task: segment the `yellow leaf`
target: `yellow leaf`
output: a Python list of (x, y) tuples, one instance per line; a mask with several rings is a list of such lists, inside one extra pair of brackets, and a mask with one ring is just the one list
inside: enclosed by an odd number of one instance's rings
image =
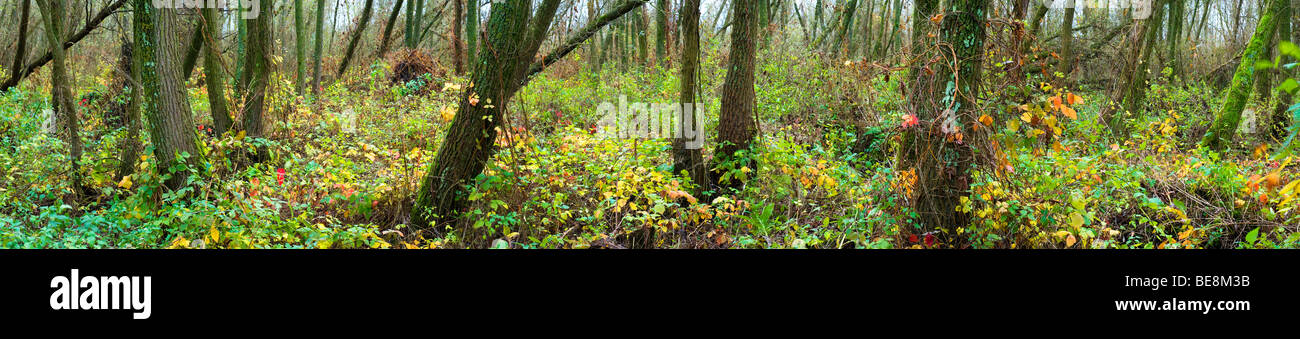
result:
[(1027, 123), (1031, 123), (1033, 118), (1032, 114), (1028, 112), (1021, 114), (1021, 120), (1022, 120)]
[(118, 184), (118, 186), (124, 189), (128, 189), (129, 190), (132, 186), (133, 184), (130, 176), (125, 176)]
[(1066, 247), (1068, 248), (1073, 246), (1077, 241), (1077, 240), (1074, 235), (1070, 235), (1065, 239)]
[(1083, 218), (1079, 213), (1075, 212), (1070, 215), (1069, 220), (1069, 224), (1072, 228), (1076, 229), (1080, 228), (1083, 224), (1085, 220)]

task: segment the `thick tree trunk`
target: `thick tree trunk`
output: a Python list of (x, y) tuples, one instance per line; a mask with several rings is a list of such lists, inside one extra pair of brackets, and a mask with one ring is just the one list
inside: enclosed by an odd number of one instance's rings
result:
[[(727, 75), (723, 85), (718, 127), (719, 144), (711, 168), (719, 168), (719, 164), (741, 162), (739, 151), (749, 150), (757, 132), (754, 110), (755, 106), (755, 88), (754, 90), (756, 48), (755, 9), (752, 3), (744, 2), (733, 3), (732, 19), (733, 17), (730, 53), (728, 58)], [(731, 178), (723, 183), (721, 179), (724, 173), (713, 173), (712, 177), (719, 181), (717, 186), (738, 189), (744, 184), (737, 178)], [(751, 163), (749, 168), (758, 168)]]
[(480, 0), (466, 0), (468, 4), (465, 9), (465, 25), (466, 61), (467, 69), (472, 70), (478, 68), (478, 43), (480, 16), (479, 12), (481, 3)]
[(1183, 68), (1181, 54), (1183, 31), (1185, 19), (1185, 0), (1170, 0), (1169, 5), (1169, 21), (1167, 25), (1168, 30), (1166, 36), (1168, 40), (1166, 56), (1166, 61), (1171, 71), (1171, 79), (1181, 77)]
[[(351, 34), (353, 34), (344, 55), (337, 72), (337, 77), (342, 77), (345, 73), (351, 61), (355, 51), (363, 36), (366, 28), (368, 25), (373, 8), (373, 4), (374, 0), (366, 0), (359, 20), (357, 29)], [(415, 46), (407, 46), (413, 48)]]
[[(202, 175), (203, 154), (198, 149), (195, 128), (181, 73), (181, 46), (175, 38), (180, 30), (181, 22), (176, 9), (156, 9), (146, 0), (135, 0), (135, 30), (137, 45), (134, 52), (140, 54), (143, 91), (141, 111), (147, 115), (157, 169), (160, 175), (168, 174), (175, 165), (184, 164), (191, 170), (197, 170)], [(165, 183), (168, 188), (176, 190), (185, 185), (189, 172), (172, 173)]]
[[(244, 63), (247, 69), (242, 82), (248, 85), (248, 95), (242, 119), (244, 129), (248, 137), (261, 137), (265, 136), (263, 117), (266, 110), (266, 96), (269, 85), (270, 69), (272, 32), (270, 24), (272, 15), (260, 15), (248, 23), (248, 52), (245, 56)], [(251, 157), (253, 162), (259, 162), (266, 159), (266, 149), (258, 149)], [(272, 8), (271, 0), (259, 0), (261, 8)]]
[(1240, 121), (1241, 113), (1250, 95), (1252, 81), (1255, 76), (1255, 62), (1266, 47), (1265, 42), (1272, 39), (1278, 23), (1279, 15), (1283, 2), (1288, 0), (1269, 0), (1267, 12), (1260, 18), (1256, 30), (1247, 46), (1243, 52), (1231, 84), (1226, 93), (1217, 117), (1201, 141), (1202, 146), (1216, 150), (1224, 149), (1235, 133)]
[(207, 86), (210, 111), (214, 124), (216, 136), (223, 134), (232, 127), (233, 122), (228, 110), (225, 94), (225, 88), (224, 63), (221, 58), (221, 51), (219, 43), (222, 32), (222, 19), (218, 11), (213, 8), (205, 8), (200, 10), (203, 24), (200, 28), (204, 31), (205, 41), (204, 69), (205, 75), (205, 85)]
[[(699, 34), (700, 0), (685, 0), (679, 17), (683, 25), (682, 37), (683, 41), (682, 55), (680, 105), (693, 105), (696, 101), (696, 92), (698, 88), (696, 77), (698, 72), (700, 47)], [(693, 130), (700, 131), (693, 139), (687, 138), (677, 138), (673, 142), (674, 173), (681, 173), (685, 171), (692, 182), (701, 187), (701, 191), (708, 191), (711, 183), (708, 170), (698, 147), (688, 149), (688, 141), (694, 141), (696, 145), (702, 144), (705, 138), (701, 127), (702, 121), (696, 120), (694, 112), (702, 112), (704, 107), (694, 106), (694, 111), (689, 114), (685, 112), (681, 115), (682, 119), (677, 122), (679, 129), (686, 130), (684, 126), (694, 126)]]
[[(936, 67), (934, 77), (921, 76), (918, 81), (931, 84), (917, 84), (917, 88), (943, 88), (954, 86), (953, 100), (940, 103), (944, 110), (926, 110), (915, 113), (920, 123), (911, 127), (915, 135), (911, 149), (905, 151), (909, 159), (904, 163), (915, 164), (914, 168), (902, 168), (901, 173), (915, 173), (915, 195), (910, 197), (912, 208), (923, 231), (932, 232), (951, 246), (959, 246), (956, 229), (969, 224), (970, 216), (957, 210), (961, 197), (968, 194), (971, 181), (970, 166), (972, 159), (971, 143), (962, 141), (962, 135), (974, 137), (970, 126), (974, 123), (983, 63), (988, 0), (950, 0), (949, 11), (944, 14), (940, 37), (951, 55), (944, 58), (946, 64)], [(930, 100), (942, 100), (942, 96), (931, 96)], [(947, 131), (941, 125), (956, 126)]]
[(75, 95), (70, 86), (73, 81), (68, 73), (65, 52), (60, 44), (63, 33), (63, 23), (61, 19), (65, 17), (65, 6), (61, 0), (36, 0), (44, 23), (46, 40), (53, 56), (53, 71), (51, 75), (51, 104), (54, 108), (59, 138), (68, 146), (71, 172), (69, 176), (71, 180), (72, 196), (66, 198), (64, 202), (75, 206), (77, 198), (83, 193), (82, 178), (79, 164), (82, 153), (82, 147), (78, 114), (73, 103)]

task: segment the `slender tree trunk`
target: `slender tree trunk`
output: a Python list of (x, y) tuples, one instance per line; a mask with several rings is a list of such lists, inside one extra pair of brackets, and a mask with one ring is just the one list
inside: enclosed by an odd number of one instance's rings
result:
[[(756, 129), (754, 80), (755, 76), (755, 57), (756, 21), (754, 4), (747, 2), (738, 2), (733, 4), (732, 16), (733, 20), (732, 28), (730, 54), (728, 58), (727, 75), (723, 84), (718, 126), (719, 145), (711, 168), (719, 168), (721, 164), (743, 162), (739, 151), (750, 149), (751, 143), (757, 133)], [(723, 173), (713, 173), (712, 177), (719, 181), (716, 186), (735, 189), (739, 189), (743, 184), (737, 177), (723, 182)], [(749, 168), (758, 168), (751, 163)], [(741, 164), (733, 167), (740, 168)]]
[(1077, 10), (1076, 5), (1076, 0), (1066, 0), (1066, 6), (1061, 27), (1061, 51), (1060, 55), (1062, 59), (1057, 71), (1064, 75), (1063, 84), (1070, 84), (1070, 75), (1074, 67), (1074, 53), (1073, 49), (1074, 33), (1074, 26), (1073, 24)]
[(1269, 0), (1267, 12), (1260, 18), (1255, 31), (1249, 43), (1243, 52), (1240, 62), (1234, 74), (1232, 83), (1226, 92), (1224, 100), (1217, 117), (1201, 141), (1202, 146), (1216, 150), (1224, 149), (1235, 133), (1240, 121), (1241, 113), (1250, 95), (1252, 81), (1255, 76), (1255, 63), (1265, 48), (1270, 48), (1264, 44), (1273, 38), (1279, 20), (1279, 14), (1285, 0)]
[(208, 92), (209, 104), (211, 116), (214, 122), (216, 135), (222, 135), (231, 128), (233, 124), (232, 118), (229, 114), (225, 96), (225, 80), (219, 40), (222, 35), (222, 19), (218, 11), (213, 8), (202, 8), (201, 12), (203, 24), (201, 28), (206, 36), (204, 61), (205, 81)]
[[(1277, 90), (1271, 122), (1270, 135), (1274, 138), (1280, 140), (1286, 136), (1287, 128), (1292, 122), (1291, 116), (1287, 110), (1293, 102), (1293, 97), (1289, 92), (1282, 90)], [(1288, 18), (1293, 18), (1296, 10), (1293, 3), (1287, 2), (1290, 0), (1282, 0), (1281, 6), (1284, 6), (1279, 12), (1278, 37), (1273, 40), (1286, 40), (1300, 42), (1296, 33), (1296, 20), (1284, 20)], [(1277, 74), (1280, 82), (1289, 77), (1298, 79), (1296, 69), (1288, 71), (1280, 69)], [(1279, 65), (1285, 65), (1298, 61), (1283, 53)]]
[(1118, 135), (1125, 135), (1124, 121), (1130, 116), (1140, 114), (1146, 100), (1146, 94), (1150, 87), (1149, 81), (1151, 72), (1151, 60), (1155, 45), (1162, 27), (1162, 21), (1165, 11), (1166, 0), (1154, 0), (1153, 14), (1147, 21), (1143, 30), (1142, 47), (1135, 60), (1137, 66), (1126, 86), (1127, 92), (1123, 100), (1123, 113), (1114, 116), (1120, 120), (1111, 122), (1112, 131), (1119, 131)]
[(189, 172), (171, 173), (170, 169), (176, 165), (183, 164), (202, 175), (203, 155), (198, 148), (195, 126), (181, 75), (181, 46), (175, 38), (180, 30), (181, 22), (176, 9), (156, 9), (146, 0), (134, 0), (136, 25), (135, 30), (137, 45), (134, 52), (140, 56), (143, 91), (141, 110), (148, 118), (150, 133), (159, 175), (171, 175), (164, 183), (170, 189), (177, 190), (186, 184)]
[(1028, 53), (1032, 42), (1037, 39), (1041, 30), (1041, 24), (1043, 19), (1046, 15), (1048, 8), (1042, 1), (1034, 1), (1035, 5), (1028, 24), (1029, 28), (1028, 32), (1028, 36), (1031, 39), (1025, 39), (1022, 46), (1022, 53)]
[[(366, 0), (358, 25), (357, 29), (354, 31), (339, 67), (337, 74), (338, 77), (342, 77), (345, 73), (354, 53), (364, 34), (365, 30), (368, 25), (373, 8), (373, 4), (374, 0)], [(407, 46), (413, 49), (414, 46)]]
[(655, 17), (656, 25), (656, 35), (655, 58), (667, 60), (667, 49), (668, 31), (669, 27), (668, 22), (669, 0), (657, 0), (656, 5), (656, 13)]
[(1168, 39), (1166, 60), (1171, 71), (1171, 79), (1182, 77), (1182, 63), (1181, 52), (1183, 36), (1183, 27), (1186, 20), (1184, 14), (1186, 5), (1184, 0), (1170, 0), (1169, 7), (1169, 21), (1167, 25), (1168, 30), (1165, 38)]
[(840, 26), (836, 41), (833, 47), (834, 52), (838, 55), (841, 51), (844, 42), (848, 37), (856, 12), (857, 0), (849, 0), (843, 12), (841, 25)]
[[(586, 56), (588, 63), (588, 68), (594, 72), (598, 72), (602, 61), (600, 44), (602, 39), (598, 37), (591, 40), (588, 44)], [(587, 19), (589, 23), (595, 21), (597, 14), (595, 4), (596, 0), (586, 0)]]
[(464, 48), (461, 37), (463, 28), (464, 15), (459, 14), (464, 12), (464, 0), (452, 0), (454, 4), (454, 11), (451, 17), (452, 24), (451, 43), (453, 52), (452, 57), (455, 73), (458, 75), (464, 74), (464, 57), (463, 50)]
[[(703, 122), (695, 119), (695, 112), (702, 112), (703, 107), (695, 105), (696, 99), (695, 95), (698, 87), (696, 77), (698, 71), (700, 42), (699, 35), (700, 0), (685, 0), (679, 18), (683, 25), (682, 37), (684, 46), (682, 55), (680, 105), (692, 105), (694, 112), (683, 112), (678, 123), (679, 129), (685, 131), (693, 130), (702, 132), (703, 128), (698, 127)], [(681, 173), (685, 171), (692, 182), (701, 186), (701, 191), (706, 191), (711, 183), (708, 170), (698, 147), (690, 148), (687, 143), (694, 140), (694, 145), (703, 144), (704, 138), (703, 132), (693, 136), (684, 133), (683, 137), (674, 139), (673, 143), (674, 173)], [(686, 126), (695, 127), (689, 130)]]
[(479, 56), (478, 49), (478, 43), (480, 16), (479, 10), (481, 5), (480, 0), (465, 0), (469, 2), (465, 12), (465, 30), (466, 54), (467, 68), (471, 70), (478, 68), (477, 60)]
[(68, 73), (67, 68), (66, 54), (62, 47), (63, 28), (64, 24), (61, 19), (65, 17), (65, 9), (62, 0), (36, 0), (45, 26), (45, 34), (47, 43), (53, 55), (53, 71), (51, 75), (51, 103), (55, 110), (56, 123), (59, 138), (66, 144), (69, 150), (71, 187), (72, 195), (65, 198), (65, 203), (76, 206), (76, 200), (83, 194), (82, 179), (79, 162), (82, 155), (82, 147), (78, 114), (73, 103), (75, 95), (70, 86), (73, 81)]
[[(118, 0), (100, 9), (93, 19), (92, 17), (81, 30), (62, 40), (62, 49), (66, 50), (87, 36), (105, 19), (126, 3), (128, 0)], [(22, 68), (13, 70), (11, 76), (2, 84), (0, 84), (0, 92), (5, 91), (12, 87), (17, 85), (20, 80), (34, 72), (45, 64), (50, 62), (53, 58), (52, 51), (47, 51)]]
[(303, 95), (306, 84), (307, 86), (306, 75), (306, 63), (307, 31), (305, 27), (305, 22), (303, 4), (303, 0), (294, 0), (294, 9), (295, 51), (296, 76), (295, 89), (297, 95)]
[[(263, 116), (266, 110), (266, 95), (268, 91), (270, 76), (270, 62), (272, 51), (271, 44), (272, 38), (271, 15), (260, 15), (249, 22), (248, 41), (248, 52), (245, 56), (244, 62), (247, 68), (242, 82), (247, 84), (249, 97), (245, 106), (242, 120), (247, 137), (265, 137)], [(266, 150), (260, 148), (249, 157), (254, 162), (260, 162), (266, 159)], [(261, 8), (265, 9), (272, 8), (271, 0), (259, 0)]]
[(539, 63), (531, 63), (559, 6), (559, 0), (544, 0), (530, 20), (531, 0), (507, 0), (500, 2), (493, 1), (487, 25), (487, 37), (484, 48), (481, 61), (475, 64), (472, 77), (474, 85), (461, 96), (458, 111), (434, 160), (423, 180), (412, 210), (412, 224), (419, 229), (432, 226), (433, 221), (454, 221), (463, 203), (463, 188), (481, 173), (487, 162), (495, 154), (496, 128), (505, 117), (504, 111), (514, 93), (525, 84), (530, 75), (540, 71), (546, 64), (545, 60), (556, 60), (576, 48), (598, 29), (614, 19), (644, 4), (648, 0), (626, 0), (618, 7), (589, 26)]
[(314, 92), (318, 94), (323, 90), (320, 83), (322, 60), (324, 21), (324, 0), (317, 0), (317, 5), (315, 24), (314, 48), (313, 53), (313, 77), (311, 86)]
[(183, 82), (187, 81), (192, 75), (204, 43), (200, 27), (204, 26), (201, 20), (197, 14), (194, 18), (192, 34), (188, 44), (186, 45), (184, 58), (182, 64), (182, 70)]
[(124, 39), (122, 48), (123, 66), (125, 72), (129, 78), (126, 82), (130, 89), (130, 96), (126, 106), (125, 115), (127, 135), (123, 142), (122, 151), (115, 174), (115, 181), (134, 173), (141, 148), (139, 137), (139, 132), (141, 128), (141, 119), (140, 108), (143, 90), (140, 86), (141, 82), (140, 68), (141, 56), (134, 51), (134, 34), (129, 34)]
[(19, 0), (21, 3), (21, 10), (19, 22), (16, 48), (14, 55), (12, 66), (9, 71), (10, 73), (10, 81), (16, 84), (18, 79), (21, 77), (23, 63), (25, 62), (27, 34), (28, 19), (30, 15), (30, 0)]

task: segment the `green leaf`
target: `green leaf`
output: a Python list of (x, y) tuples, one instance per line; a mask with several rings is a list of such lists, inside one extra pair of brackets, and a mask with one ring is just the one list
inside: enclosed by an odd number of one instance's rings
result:
[(1270, 61), (1260, 59), (1262, 60), (1257, 60), (1255, 64), (1255, 71), (1260, 71), (1272, 68), (1274, 67), (1274, 63)]
[(1277, 88), (1290, 94), (1295, 95), (1297, 88), (1300, 88), (1300, 83), (1297, 83), (1297, 80), (1293, 78), (1288, 78), (1281, 84)]
[(1257, 227), (1251, 231), (1246, 235), (1245, 239), (1247, 243), (1254, 244), (1258, 238), (1258, 234), (1259, 228)]
[(497, 239), (495, 240), (494, 240), (490, 248), (491, 249), (508, 249), (509, 247), (509, 243), (501, 239)]
[(1293, 58), (1300, 59), (1300, 47), (1293, 43), (1288, 41), (1283, 41), (1279, 43), (1278, 49), (1280, 53), (1292, 56)]

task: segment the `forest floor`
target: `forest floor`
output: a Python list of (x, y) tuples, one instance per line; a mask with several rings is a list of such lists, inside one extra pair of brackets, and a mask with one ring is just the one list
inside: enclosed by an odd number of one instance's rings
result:
[[(266, 138), (199, 133), (212, 175), (179, 192), (152, 194), (160, 181), (150, 157), (141, 157), (136, 174), (118, 179), (113, 174), (125, 133), (103, 114), (119, 97), (83, 101), (84, 172), (94, 193), (72, 207), (59, 201), (68, 192), (69, 160), (61, 142), (41, 131), (48, 89), (29, 84), (0, 96), (0, 248), (929, 248), (944, 247), (934, 234), (921, 232), (905, 202), (915, 194), (916, 173), (892, 167), (900, 130), (916, 122), (901, 110), (906, 70), (887, 70), (874, 64), (825, 62), (812, 55), (763, 55), (759, 57), (756, 110), (761, 132), (752, 157), (757, 165), (723, 169), (729, 180), (744, 180), (744, 188), (704, 202), (691, 194), (696, 186), (671, 169), (670, 143), (654, 139), (631, 141), (593, 132), (601, 102), (676, 102), (679, 84), (674, 68), (606, 66), (600, 73), (578, 69), (578, 63), (561, 64), (534, 80), (511, 102), (495, 156), (467, 193), (469, 203), (459, 223), (418, 232), (406, 227), (415, 194), (452, 118), (466, 78), (431, 74), (399, 84), (389, 81), (393, 60), (381, 61), (307, 98), (290, 95), (292, 79), (276, 74)], [(1244, 133), (1232, 149), (1218, 154), (1195, 147), (1218, 105), (1218, 94), (1202, 85), (1172, 86), (1164, 79), (1153, 82), (1146, 111), (1128, 120), (1128, 136), (1117, 138), (1097, 119), (1107, 98), (1101, 89), (1067, 91), (1035, 82), (986, 92), (977, 127), (985, 136), (966, 140), (987, 146), (974, 167), (972, 190), (958, 208), (972, 215), (972, 224), (944, 235), (972, 248), (1295, 248), (1299, 243), (1296, 182), (1290, 159), (1268, 160), (1275, 142), (1259, 142), (1262, 133)], [(701, 75), (709, 132), (716, 123), (718, 101), (713, 93), (725, 76), (720, 56), (713, 50), (703, 58)], [(211, 123), (201, 79), (191, 79), (190, 97), (201, 132)], [(269, 145), (272, 160), (244, 168), (228, 159), (255, 145)], [(111, 71), (79, 79), (77, 93), (106, 92)]]

